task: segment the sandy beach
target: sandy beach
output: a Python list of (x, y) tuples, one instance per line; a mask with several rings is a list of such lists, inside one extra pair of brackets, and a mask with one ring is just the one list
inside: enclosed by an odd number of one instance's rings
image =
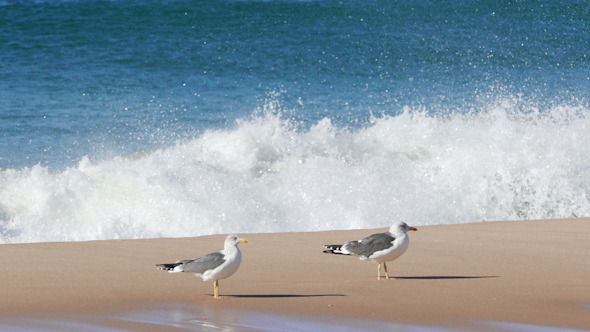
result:
[[(388, 265), (390, 275), (396, 280), (376, 280), (376, 264), (351, 257), (322, 254), (322, 245), (357, 239), (387, 229), (271, 234), (240, 234), (251, 242), (240, 246), (244, 258), (240, 270), (229, 279), (220, 281), (221, 300), (214, 300), (212, 282), (203, 282), (190, 274), (170, 274), (156, 269), (155, 264), (196, 257), (222, 248), (225, 234), (192, 238), (105, 241), (0, 245), (0, 324), (21, 316), (25, 325), (27, 317), (53, 317), (61, 315), (93, 315), (135, 310), (158, 305), (193, 305), (218, 311), (239, 310), (330, 318), (351, 318), (440, 327), (466, 326), (481, 321), (505, 322), (575, 329), (590, 329), (590, 218), (556, 220), (483, 222), (477, 223), (418, 227), (418, 232), (411, 232), (411, 246), (402, 257)], [(108, 325), (124, 325), (124, 321), (112, 321)]]

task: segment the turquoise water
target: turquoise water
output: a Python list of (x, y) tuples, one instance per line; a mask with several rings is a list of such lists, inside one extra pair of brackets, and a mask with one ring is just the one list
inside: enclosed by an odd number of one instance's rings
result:
[(386, 226), (395, 218), (417, 225), (492, 220), (590, 216), (589, 126), (590, 74), (590, 8), (584, 1), (422, 1), (418, 3), (388, 1), (0, 1), (0, 243), (198, 235), (217, 233), (317, 230)]

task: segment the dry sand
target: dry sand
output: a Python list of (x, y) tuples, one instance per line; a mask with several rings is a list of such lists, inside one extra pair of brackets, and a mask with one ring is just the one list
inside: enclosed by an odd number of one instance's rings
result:
[(127, 310), (157, 303), (195, 304), (222, 310), (237, 309), (330, 317), (354, 317), (416, 325), (461, 326), (473, 321), (499, 321), (590, 330), (590, 218), (561, 220), (494, 222), (419, 227), (419, 231), (410, 233), (411, 245), (401, 258), (388, 264), (389, 272), (396, 280), (376, 280), (377, 264), (351, 257), (322, 254), (322, 245), (357, 239), (387, 229), (273, 234), (240, 234), (251, 242), (240, 246), (244, 256), (240, 270), (229, 279), (220, 281), (221, 300), (212, 299), (212, 282), (203, 282), (190, 274), (171, 274), (156, 270), (155, 264), (196, 257), (222, 248), (225, 235), (188, 238), (0, 245), (0, 317), (108, 312)]

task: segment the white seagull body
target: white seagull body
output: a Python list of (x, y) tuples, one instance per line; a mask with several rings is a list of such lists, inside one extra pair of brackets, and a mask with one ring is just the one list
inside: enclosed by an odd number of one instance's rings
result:
[(396, 222), (390, 228), (388, 232), (374, 234), (357, 241), (351, 241), (341, 245), (324, 245), (325, 248), (324, 253), (349, 255), (356, 255), (362, 260), (369, 259), (374, 262), (378, 263), (378, 280), (381, 279), (381, 263), (383, 263), (387, 279), (389, 279), (386, 262), (392, 261), (400, 257), (407, 249), (409, 245), (409, 240), (408, 231), (417, 231), (416, 227), (411, 227), (403, 222)]
[(214, 280), (214, 297), (219, 299), (219, 280), (227, 278), (234, 274), (238, 269), (241, 263), (242, 258), (242, 254), (237, 245), (242, 242), (248, 243), (248, 240), (242, 238), (235, 234), (227, 235), (224, 244), (224, 250), (212, 253), (190, 260), (181, 260), (174, 263), (158, 264), (160, 270), (164, 270), (171, 273), (184, 272), (194, 273), (197, 277), (201, 277), (203, 281)]

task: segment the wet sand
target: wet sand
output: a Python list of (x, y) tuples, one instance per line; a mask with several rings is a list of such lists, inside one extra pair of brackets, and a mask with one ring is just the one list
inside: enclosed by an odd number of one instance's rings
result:
[[(574, 329), (590, 329), (590, 218), (558, 220), (494, 222), (419, 227), (419, 232), (410, 232), (411, 244), (405, 255), (387, 266), (395, 280), (376, 280), (377, 264), (351, 257), (322, 254), (322, 245), (356, 239), (387, 229), (273, 234), (240, 234), (251, 242), (240, 246), (244, 256), (240, 270), (229, 279), (220, 281), (221, 300), (214, 300), (212, 283), (202, 281), (189, 274), (171, 274), (156, 270), (155, 264), (190, 258), (221, 249), (225, 235), (188, 238), (0, 245), (0, 323), (18, 320), (25, 325), (49, 319), (55, 317), (85, 317), (98, 320), (123, 313), (148, 312), (153, 307), (182, 306), (184, 312), (189, 308), (203, 308), (217, 312), (254, 312), (315, 317), (319, 319), (357, 319), (369, 322), (386, 322), (411, 326), (472, 327), (482, 322), (503, 322)], [(114, 318), (108, 325), (123, 328), (129, 321)], [(145, 329), (153, 324), (135, 321)]]

